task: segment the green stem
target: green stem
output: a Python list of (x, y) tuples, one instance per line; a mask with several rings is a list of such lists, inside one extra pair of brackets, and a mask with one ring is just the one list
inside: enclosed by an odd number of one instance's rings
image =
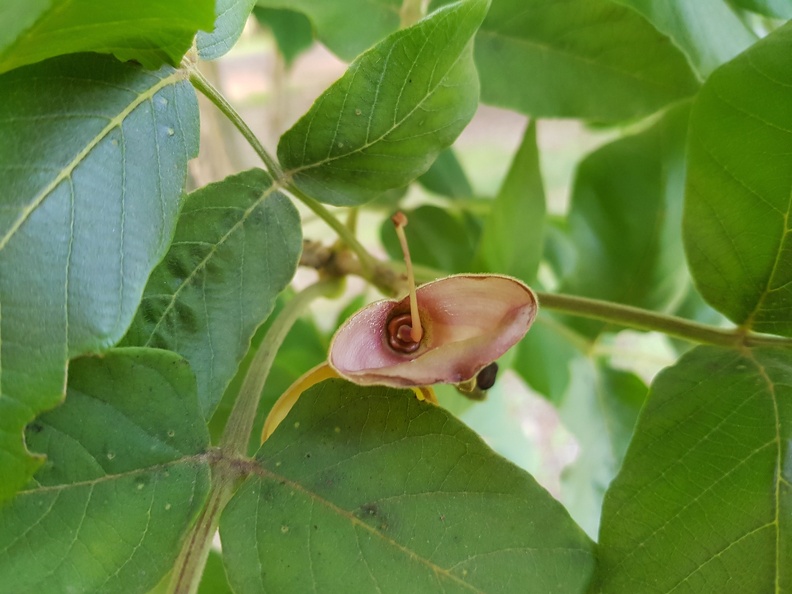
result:
[(198, 589), (214, 536), (217, 530), (221, 513), (234, 493), (236, 481), (222, 472), (217, 472), (213, 468), (212, 475), (212, 486), (204, 506), (196, 522), (186, 536), (172, 572), (168, 592), (174, 594), (194, 594)]
[(219, 450), (212, 466), (212, 488), (200, 515), (185, 539), (174, 567), (168, 592), (175, 594), (193, 594), (197, 591), (213, 539), (218, 527), (220, 515), (236, 490), (240, 477), (244, 475), (233, 462), (246, 454), (260, 396), (277, 353), (291, 328), (312, 301), (334, 289), (338, 279), (320, 281), (304, 289), (287, 302), (267, 333), (251, 363), (231, 412), (222, 437)]
[(283, 309), (270, 327), (252, 361), (226, 425), (220, 444), (221, 449), (229, 456), (244, 455), (246, 452), (260, 396), (277, 353), (291, 328), (313, 300), (328, 293), (336, 287), (337, 279), (318, 281), (298, 293), (286, 303)]
[(328, 224), (339, 236), (346, 245), (357, 255), (365, 274), (371, 274), (374, 264), (374, 259), (360, 243), (351, 231), (319, 202), (306, 194), (286, 178), (277, 162), (269, 154), (246, 123), (225, 98), (194, 66), (189, 66), (190, 82), (214, 104), (228, 118), (244, 137), (264, 163), (273, 179), (284, 184), (291, 193)]
[(738, 329), (723, 329), (673, 316), (653, 312), (630, 306), (604, 301), (575, 296), (541, 292), (537, 292), (541, 307), (572, 315), (616, 324), (636, 329), (659, 332), (692, 342), (730, 347), (749, 346), (769, 346), (792, 347), (792, 339), (779, 337), (746, 333)]
[(351, 229), (344, 224), (324, 207), (324, 205), (306, 194), (291, 182), (287, 184), (288, 191), (302, 202), (318, 216), (324, 220), (338, 235), (344, 244), (354, 252), (360, 262), (362, 269), (362, 276), (366, 277), (372, 273), (375, 267), (376, 260), (358, 240)]
[(238, 113), (225, 98), (203, 75), (195, 66), (189, 66), (190, 82), (216, 106), (232, 123), (239, 131), (262, 160), (273, 179), (280, 179), (283, 175), (275, 159), (272, 158), (246, 123)]

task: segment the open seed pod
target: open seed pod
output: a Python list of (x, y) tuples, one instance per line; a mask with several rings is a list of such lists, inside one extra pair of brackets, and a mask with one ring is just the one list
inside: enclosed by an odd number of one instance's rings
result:
[(464, 274), (446, 277), (423, 285), (415, 291), (423, 336), (413, 341), (409, 298), (382, 301), (369, 305), (350, 318), (335, 334), (329, 349), (329, 364), (343, 377), (357, 384), (401, 387), (424, 386), (440, 383), (457, 384), (468, 381), (519, 341), (527, 332), (536, 316), (538, 303), (534, 292), (521, 281), (507, 276)]

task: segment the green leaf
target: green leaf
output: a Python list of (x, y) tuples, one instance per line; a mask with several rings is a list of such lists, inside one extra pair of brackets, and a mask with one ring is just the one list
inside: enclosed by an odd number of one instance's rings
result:
[(314, 41), (311, 23), (303, 13), (285, 9), (273, 9), (254, 6), (253, 14), (260, 24), (270, 29), (276, 41), (278, 48), (283, 56), (287, 69), (291, 66), (298, 55), (310, 48)]
[(329, 380), (307, 391), (275, 434), (263, 446), (257, 457), (260, 468), (239, 490), (221, 517), (220, 530), (228, 578), (235, 592), (373, 591), (412, 592), (512, 591), (519, 592), (582, 592), (588, 583), (593, 563), (593, 546), (560, 505), (528, 475), (491, 451), (482, 440), (444, 410), (416, 400), (411, 391), (356, 386), (340, 380)]
[(792, 157), (792, 27), (790, 23), (772, 33), (743, 54), (714, 72), (702, 89), (692, 111), (683, 235), (690, 268), (699, 291), (710, 304), (736, 323), (755, 330), (792, 336)]
[(787, 0), (730, 0), (731, 3), (744, 9), (768, 16), (783, 19), (792, 19), (792, 3)]
[(256, 329), (272, 311), (277, 296), (288, 284), (295, 273), (302, 245), (299, 214), (289, 200), (271, 187), (268, 175), (262, 170), (255, 169), (237, 174), (193, 192), (186, 199), (169, 252), (152, 274), (133, 324), (125, 340), (125, 344), (161, 348), (176, 351), (187, 359), (195, 371), (198, 382), (198, 399), (205, 417), (210, 417), (250, 345), (250, 341)]
[(58, 58), (1, 76), (0, 84), (0, 161), (3, 171), (0, 180), (0, 423), (0, 502), (25, 484), (40, 462), (27, 453), (22, 440), (22, 428), (40, 412), (56, 405), (64, 397), (67, 360), (71, 357), (108, 348), (124, 335), (139, 303), (148, 275), (166, 251), (176, 219), (188, 160), (198, 152), (198, 111), (194, 92), (181, 73), (168, 68), (152, 73), (98, 54)]
[(738, 352), (710, 347), (698, 347), (656, 377), (620, 473), (606, 495), (600, 539), (597, 591), (608, 593), (661, 592), (787, 592), (792, 590), (792, 569), (788, 562), (792, 541), (792, 415), (792, 357), (789, 351), (763, 350)]
[[(415, 264), (450, 273), (459, 273), (469, 271), (474, 254), (475, 238), (470, 236), (468, 227), (446, 209), (428, 205), (420, 207), (413, 211), (404, 211), (410, 221), (405, 230), (412, 258)], [(400, 261), (403, 257), (400, 244), (391, 221), (387, 219), (382, 225), (380, 231), (381, 240), (392, 260)]]
[(68, 398), (63, 406), (42, 416), (28, 427), (27, 437), (32, 447), (47, 454), (48, 460), (25, 490), (0, 510), (0, 571), (5, 592), (147, 592), (167, 573), (177, 556), (181, 538), (194, 520), (208, 492), (209, 468), (203, 453), (208, 446), (208, 435), (196, 401), (194, 378), (186, 362), (175, 354), (147, 349), (119, 349), (98, 358), (77, 359), (70, 365)]
[(0, 7), (0, 73), (57, 56), (81, 52), (111, 53), (121, 61), (134, 60), (151, 69), (159, 67), (165, 63), (176, 66), (190, 46), (197, 30), (212, 28), (214, 0), (139, 0), (135, 2), (103, 2), (100, 7), (94, 0), (4, 0)]
[[(577, 266), (563, 282), (561, 291), (661, 311), (674, 307), (684, 295), (688, 283), (680, 234), (685, 174), (685, 139), (689, 109), (685, 104), (674, 108), (652, 127), (638, 134), (617, 140), (592, 153), (579, 166), (574, 185), (569, 216), (569, 233), (578, 250)], [(570, 325), (591, 337), (606, 329), (605, 323), (591, 320), (577, 320)]]
[(351, 61), (359, 54), (399, 28), (401, 0), (346, 0), (342, 2), (323, 0), (258, 0), (257, 5), (264, 7), (290, 9), (305, 13), (314, 25), (319, 40), (330, 50), (345, 61)]
[(463, 0), (431, 15), (413, 27), (396, 32), (354, 61), (344, 76), (323, 93), (307, 113), (281, 137), (278, 148), (279, 160), (298, 187), (321, 201), (337, 205), (358, 205), (389, 189), (404, 186), (427, 170), (439, 152), (450, 145), (472, 117), (478, 105), (478, 82), (472, 58), (471, 39), (487, 10), (489, 0)]
[(758, 38), (737, 16), (725, 0), (697, 0), (693, 2), (685, 0), (614, 0), (619, 3), (631, 7), (641, 14), (660, 31), (670, 37), (688, 57), (695, 70), (705, 79), (719, 65), (730, 60), (755, 42)]
[(214, 550), (210, 550), (205, 568), (203, 572), (201, 581), (197, 594), (233, 594), (226, 577), (221, 554)]
[(426, 172), (420, 176), (417, 180), (424, 188), (432, 192), (451, 198), (470, 198), (473, 194), (473, 190), (460, 162), (452, 148), (447, 148), (441, 152)]
[(198, 32), (196, 43), (200, 58), (206, 60), (216, 59), (227, 53), (238, 40), (257, 0), (216, 0), (214, 29), (210, 33), (204, 31)]
[(482, 102), (515, 110), (536, 117), (569, 117), (611, 121), (642, 116), (696, 92), (698, 84), (683, 54), (641, 17), (631, 10), (606, 0), (567, 0), (563, 2), (548, 2), (544, 0), (495, 0), (476, 38), (475, 59), (481, 79)]
[(535, 278), (543, 250), (544, 241), (545, 199), (539, 163), (539, 156), (536, 140), (536, 124), (533, 120), (529, 125), (484, 225), (477, 253), (477, 260), (486, 271), (511, 275), (530, 283)]
[(578, 335), (547, 311), (542, 310), (528, 333), (517, 345), (514, 365), (514, 369), (526, 382), (533, 389), (543, 395), (553, 404), (560, 405), (567, 391), (571, 377), (571, 365), (574, 360), (581, 357), (590, 345), (583, 337)]

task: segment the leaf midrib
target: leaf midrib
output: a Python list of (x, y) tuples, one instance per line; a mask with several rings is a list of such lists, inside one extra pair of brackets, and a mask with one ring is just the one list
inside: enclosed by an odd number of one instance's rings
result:
[(388, 537), (378, 530), (363, 521), (350, 512), (340, 507), (316, 493), (308, 489), (300, 483), (257, 465), (251, 470), (262, 479), (273, 480), (280, 485), (287, 485), (305, 495), (313, 502), (317, 502), (342, 517), (347, 519), (354, 526), (363, 529), (380, 538), (403, 553), (408, 557), (430, 568), (434, 573), (442, 576), (476, 594), (487, 594), (481, 590), (452, 574), (448, 570), (437, 565), (419, 555), (415, 551)]
[(780, 520), (781, 498), (781, 483), (783, 476), (783, 453), (780, 422), (780, 415), (778, 405), (778, 399), (775, 389), (775, 384), (768, 374), (766, 368), (756, 357), (754, 352), (746, 349), (746, 358), (754, 364), (760, 376), (765, 383), (772, 402), (774, 419), (776, 454), (774, 478), (775, 482), (773, 495), (775, 510), (775, 515), (772, 524), (774, 524), (776, 537), (774, 589), (775, 594), (781, 594), (780, 586), (781, 564), (781, 527)]

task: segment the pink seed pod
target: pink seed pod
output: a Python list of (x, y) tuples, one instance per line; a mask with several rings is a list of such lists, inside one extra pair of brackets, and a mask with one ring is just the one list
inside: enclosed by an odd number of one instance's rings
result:
[(331, 341), (329, 352), (329, 363), (340, 376), (360, 385), (383, 385), (397, 387), (428, 386), (437, 383), (459, 384), (471, 380), (485, 367), (502, 355), (525, 335), (536, 317), (538, 302), (532, 290), (518, 279), (497, 275), (461, 274), (447, 277), (420, 286), (415, 293), (422, 332), (419, 341), (413, 341), (409, 298), (376, 302), (362, 309), (341, 326)]

